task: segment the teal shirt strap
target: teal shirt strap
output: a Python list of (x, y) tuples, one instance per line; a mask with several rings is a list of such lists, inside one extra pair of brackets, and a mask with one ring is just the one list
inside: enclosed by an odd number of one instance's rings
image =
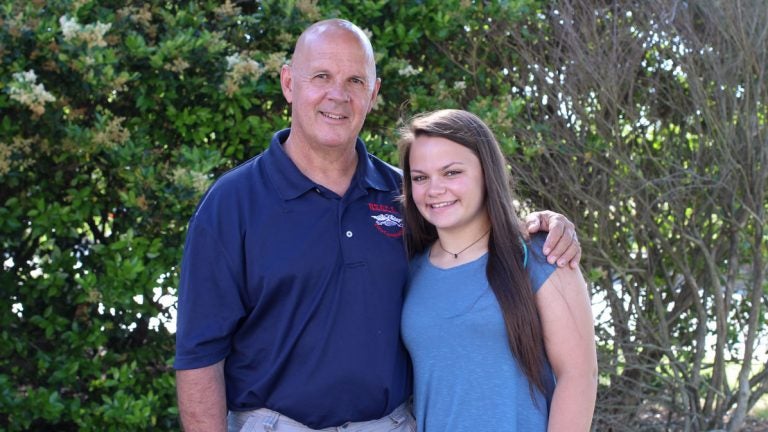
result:
[(524, 268), (527, 268), (528, 258), (528, 249), (526, 243), (523, 239), (521, 239), (522, 247), (523, 245), (524, 257)]

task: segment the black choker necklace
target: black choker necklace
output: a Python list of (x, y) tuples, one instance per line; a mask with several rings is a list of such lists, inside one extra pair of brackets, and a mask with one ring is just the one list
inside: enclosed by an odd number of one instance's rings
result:
[(459, 254), (463, 253), (465, 251), (477, 243), (483, 238), (490, 232), (490, 227), (486, 232), (482, 234), (479, 238), (458, 252), (451, 252), (445, 249), (442, 245), (441, 241), (438, 238), (438, 246), (445, 252), (449, 254), (454, 256), (454, 259), (458, 259)]

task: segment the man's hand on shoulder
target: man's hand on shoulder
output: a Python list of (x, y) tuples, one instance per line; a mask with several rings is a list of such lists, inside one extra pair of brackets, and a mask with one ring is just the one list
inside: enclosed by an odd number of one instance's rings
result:
[(556, 263), (560, 267), (564, 267), (567, 265), (574, 269), (578, 267), (581, 256), (581, 247), (579, 243), (575, 229), (575, 225), (563, 215), (552, 211), (537, 211), (526, 216), (525, 223), (529, 235), (540, 231), (548, 232), (543, 249), (543, 253), (547, 256), (548, 260), (552, 265)]

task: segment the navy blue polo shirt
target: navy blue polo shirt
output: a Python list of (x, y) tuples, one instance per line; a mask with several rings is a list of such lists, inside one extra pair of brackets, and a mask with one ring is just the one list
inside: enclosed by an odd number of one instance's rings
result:
[(343, 198), (305, 177), (288, 157), (281, 145), (290, 132), (286, 129), (275, 134), (267, 151), (224, 174), (205, 194), (190, 222), (181, 269), (179, 293), (175, 369), (191, 369), (209, 366), (225, 358), (227, 408), (236, 411), (270, 408), (316, 429), (383, 417), (407, 399), (412, 391), (408, 357), (400, 338), (399, 327), (408, 267), (402, 239), (403, 221), (397, 202), (401, 178), (396, 170), (368, 153), (361, 139), (357, 141), (358, 166), (350, 186)]

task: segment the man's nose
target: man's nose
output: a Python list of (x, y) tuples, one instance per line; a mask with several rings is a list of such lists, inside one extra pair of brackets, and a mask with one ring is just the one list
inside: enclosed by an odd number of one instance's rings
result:
[(330, 84), (330, 88), (328, 90), (328, 97), (331, 99), (345, 102), (350, 100), (349, 92), (347, 88), (346, 83), (337, 81), (335, 81)]

